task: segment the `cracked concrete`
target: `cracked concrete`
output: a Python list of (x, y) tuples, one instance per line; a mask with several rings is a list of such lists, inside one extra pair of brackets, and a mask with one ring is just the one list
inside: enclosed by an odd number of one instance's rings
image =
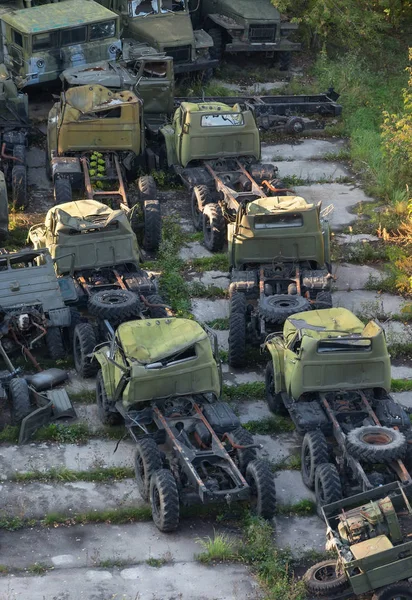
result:
[(186, 261), (195, 258), (200, 258), (211, 257), (214, 255), (210, 251), (206, 249), (203, 245), (196, 241), (194, 242), (189, 242), (180, 250), (179, 255), (181, 259)]
[(382, 279), (382, 272), (378, 269), (365, 265), (357, 265), (345, 263), (334, 263), (332, 266), (332, 270), (336, 280), (333, 284), (333, 289), (337, 291), (363, 290), (371, 278), (378, 280)]
[[(350, 176), (349, 171), (339, 163), (327, 161), (308, 161), (302, 160), (300, 161), (284, 161), (277, 164), (279, 171), (279, 178), (296, 178), (305, 182), (327, 182), (329, 183), (341, 180)], [(272, 164), (276, 164), (274, 161)]]
[(326, 155), (337, 155), (346, 145), (345, 140), (339, 139), (334, 140), (312, 139), (298, 139), (292, 143), (266, 144), (262, 144), (262, 157), (261, 159), (263, 163), (281, 161), (308, 161), (321, 159)]
[(333, 305), (336, 307), (344, 307), (359, 315), (363, 315), (367, 318), (372, 318), (383, 314), (389, 316), (393, 314), (399, 314), (405, 301), (402, 297), (384, 293), (380, 294), (374, 291), (362, 290), (355, 290), (351, 291), (337, 291), (333, 293)]
[(275, 518), (276, 532), (276, 541), (278, 546), (283, 549), (290, 549), (292, 553), (295, 557), (299, 557), (312, 550), (319, 552), (325, 552), (326, 530), (324, 523), (316, 516), (303, 517), (291, 516), (279, 516)]
[(192, 312), (196, 320), (203, 323), (209, 322), (216, 319), (224, 319), (229, 317), (229, 301), (225, 299), (208, 300), (204, 299), (192, 299)]

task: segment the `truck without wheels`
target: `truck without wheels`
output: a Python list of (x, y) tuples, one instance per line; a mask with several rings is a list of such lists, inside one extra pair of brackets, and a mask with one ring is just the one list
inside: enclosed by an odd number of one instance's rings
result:
[(161, 239), (161, 215), (155, 182), (151, 176), (143, 176), (138, 179), (139, 198), (133, 201), (126, 191), (127, 180), (135, 180), (139, 161), (143, 159), (145, 144), (142, 101), (131, 91), (127, 90), (115, 93), (100, 85), (72, 87), (62, 94), (59, 102), (55, 103), (48, 116), (47, 141), (49, 170), (53, 181), (56, 205), (72, 201), (74, 189), (83, 198), (109, 202), (124, 210), (138, 235), (144, 232), (140, 240), (146, 250), (157, 250)]
[[(294, 312), (332, 307), (331, 285), (330, 240), (329, 224), (322, 216), (320, 205), (309, 204), (302, 197), (282, 195), (266, 197), (261, 187), (254, 186), (250, 192), (236, 192), (222, 185), (223, 193), (218, 201), (226, 222), (225, 229), (220, 229), (222, 237), (227, 237), (230, 269), (229, 365), (239, 368), (245, 364), (247, 347), (261, 345), (268, 335), (280, 330), (283, 323)], [(284, 194), (285, 190), (276, 190), (268, 181), (269, 193)]]
[(199, 7), (195, 13), (194, 20), (206, 30), (213, 40), (212, 56), (220, 60), (224, 53), (236, 54), (241, 53), (264, 53), (265, 57), (278, 57), (280, 70), (288, 70), (292, 51), (300, 51), (302, 44), (293, 42), (288, 39), (291, 33), (298, 29), (298, 25), (283, 20), (279, 12), (269, 0), (201, 0), (200, 5), (196, 0), (192, 0), (193, 5)]
[(188, 0), (97, 0), (103, 5), (119, 15), (122, 20), (124, 37), (140, 42), (146, 43), (161, 52), (173, 58), (175, 74), (182, 74), (194, 72), (201, 72), (204, 79), (210, 79), (214, 68), (218, 65), (218, 60), (211, 58), (210, 53), (213, 46), (213, 39), (203, 30), (193, 30), (188, 5)]
[(302, 446), (302, 477), (305, 484), (315, 492), (319, 508), (357, 491), (366, 491), (378, 486), (398, 480), (409, 485), (412, 481), (404, 462), (411, 467), (411, 423), (404, 409), (390, 396), (391, 368), (384, 332), (378, 322), (370, 321), (366, 326), (354, 315), (344, 307), (300, 313), (290, 316), (285, 323), (282, 335), (272, 335), (265, 344), (271, 355), (266, 371), (266, 392), (269, 408), (276, 413), (288, 412), (298, 432), (304, 435)]
[(136, 321), (120, 325), (115, 332), (111, 331), (111, 341), (96, 350), (95, 356), (102, 367), (97, 376), (96, 399), (99, 418), (106, 425), (113, 425), (123, 421), (132, 439), (136, 442), (135, 463), (136, 479), (141, 496), (151, 504), (153, 521), (160, 531), (167, 532), (175, 530), (179, 525), (180, 505), (249, 501), (254, 512), (259, 516), (270, 519), (274, 516), (276, 498), (273, 474), (268, 464), (258, 459), (252, 435), (242, 427), (238, 418), (227, 403), (219, 401), (221, 390), (221, 372), (216, 336), (213, 337), (213, 349), (207, 332), (197, 323), (186, 319), (167, 318)]
[(135, 235), (125, 214), (120, 210), (114, 211), (107, 206), (92, 200), (83, 200), (56, 206), (48, 211), (44, 224), (34, 226), (30, 229), (29, 236), (35, 248), (48, 248), (55, 262), (55, 268), (67, 302), (86, 308), (94, 320), (96, 327), (91, 323), (79, 323), (73, 333), (74, 358), (76, 369), (82, 376), (89, 377), (95, 375), (95, 364), (88, 358), (102, 334), (101, 324), (107, 318), (114, 326), (124, 321), (148, 316), (163, 317), (168, 314), (164, 304), (158, 295), (155, 281), (139, 267), (140, 253)]
[(322, 511), (327, 527), (327, 538), (326, 549), (336, 555), (309, 568), (303, 578), (309, 600), (324, 598), (330, 600), (339, 600), (369, 597), (373, 593), (372, 600), (412, 600), (412, 586), (410, 580), (412, 576), (412, 485), (402, 486), (397, 481), (324, 506)]

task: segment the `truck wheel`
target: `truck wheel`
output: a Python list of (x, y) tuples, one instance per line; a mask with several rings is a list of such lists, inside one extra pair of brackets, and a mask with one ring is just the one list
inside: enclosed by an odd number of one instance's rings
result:
[(267, 321), (274, 324), (281, 324), (291, 315), (309, 310), (311, 306), (307, 299), (299, 295), (277, 294), (279, 295), (264, 296), (259, 303), (259, 314)]
[(89, 299), (88, 308), (90, 314), (102, 320), (108, 319), (112, 325), (118, 324), (138, 315), (140, 308), (140, 303), (137, 295), (128, 290), (119, 289), (115, 290), (98, 291), (92, 294)]
[(213, 59), (221, 60), (223, 55), (223, 40), (222, 31), (217, 28), (212, 28), (207, 31), (213, 41), (213, 46), (210, 50), (210, 57)]
[(349, 432), (347, 436), (346, 447), (349, 454), (359, 460), (369, 463), (385, 463), (394, 461), (405, 456), (407, 447), (407, 443), (404, 434), (397, 430), (387, 427), (370, 425), (356, 428)]
[(305, 129), (305, 123), (303, 119), (299, 117), (293, 116), (295, 117), (290, 117), (287, 121), (285, 125), (285, 129), (287, 133), (294, 134), (298, 134), (302, 133)]
[(329, 309), (333, 307), (332, 296), (330, 292), (321, 291), (317, 295), (314, 303), (314, 307), (316, 310), (321, 309)]
[(246, 298), (244, 294), (240, 293), (236, 293), (231, 296), (230, 303), (229, 332), (229, 340), (228, 361), (229, 365), (236, 368), (243, 366), (246, 360)]
[(216, 252), (222, 250), (225, 243), (226, 235), (226, 225), (222, 210), (220, 205), (213, 203), (205, 206), (203, 213), (203, 222), (204, 244), (207, 249), (213, 252)]
[(12, 201), (14, 206), (18, 208), (25, 208), (27, 204), (27, 176), (26, 167), (22, 165), (17, 165), (12, 168)]
[(269, 361), (267, 364), (265, 374), (265, 384), (266, 398), (268, 405), (269, 409), (275, 414), (283, 415), (287, 414), (287, 410), (283, 402), (281, 393), (275, 393), (274, 389), (274, 370), (273, 361)]
[[(150, 318), (167, 318), (169, 315), (166, 306), (154, 306), (149, 308)], [(163, 305), (165, 304), (163, 300), (159, 295), (155, 294), (147, 297), (146, 299), (149, 304), (156, 305)]]
[(180, 507), (179, 506), (179, 496), (176, 482), (171, 472), (166, 469), (160, 469), (153, 474), (150, 481), (150, 501), (152, 512), (152, 517), (155, 524), (158, 529), (163, 532), (170, 532), (177, 529), (179, 522)]
[(122, 416), (117, 412), (113, 412), (110, 410), (109, 403), (104, 383), (102, 372), (100, 369), (97, 374), (96, 383), (96, 397), (97, 411), (100, 422), (104, 425), (111, 426), (119, 425), (122, 421)]
[(412, 600), (412, 584), (405, 581), (403, 582), (399, 582), (381, 589), (375, 592), (371, 600)]
[[(254, 461), (257, 457), (256, 448), (237, 448), (235, 451), (235, 458), (239, 469), (243, 475), (245, 474), (247, 465), (252, 461)], [(234, 431), (230, 432), (230, 436), (236, 445), (245, 446), (254, 444), (253, 435), (247, 430), (242, 427), (237, 427)]]
[(45, 337), (45, 340), (48, 352), (50, 358), (57, 359), (62, 359), (66, 356), (66, 352), (64, 347), (63, 338), (60, 328), (55, 326), (52, 326), (47, 329)]
[(322, 518), (321, 508), (326, 505), (342, 499), (343, 498), (340, 478), (335, 464), (329, 463), (324, 463), (318, 466), (315, 472), (315, 493), (318, 512), (319, 516)]
[[(82, 323), (82, 318), (80, 313), (78, 309), (74, 307), (70, 307), (70, 317), (71, 315), (70, 325), (68, 329), (68, 338), (70, 346), (70, 350), (72, 347), (75, 327), (79, 324)], [(67, 334), (66, 336), (66, 341), (67, 339)]]
[(90, 323), (80, 323), (75, 327), (73, 337), (73, 351), (75, 367), (76, 371), (81, 377), (86, 378), (94, 377), (98, 370), (98, 365), (95, 359), (91, 359), (89, 356), (93, 351), (97, 343), (96, 336), (93, 328)]
[(251, 510), (259, 517), (270, 520), (274, 517), (276, 506), (276, 492), (274, 476), (268, 464), (260, 459), (256, 459), (247, 465), (245, 478), (251, 489)]
[(307, 591), (315, 596), (330, 598), (329, 597), (337, 595), (345, 590), (349, 585), (345, 572), (341, 573), (338, 569), (337, 561), (329, 559), (316, 564), (309, 568), (303, 576), (303, 580)]
[(20, 425), (23, 419), (31, 413), (32, 409), (30, 401), (29, 389), (26, 380), (19, 378), (15, 378), (10, 381), (9, 390), (11, 402), (11, 419), (12, 425)]
[(153, 438), (143, 438), (137, 442), (135, 453), (135, 458), (134, 462), (135, 466), (135, 475), (139, 492), (145, 501), (149, 501), (150, 483), (151, 477), (154, 473), (162, 468), (162, 460), (160, 452), (156, 443)]
[(198, 185), (193, 188), (191, 198), (191, 209), (193, 225), (197, 231), (202, 231), (203, 227), (203, 210), (207, 204), (213, 203), (213, 199), (210, 192), (209, 188), (205, 185)]
[(279, 52), (279, 70), (282, 71), (286, 71), (289, 69), (291, 60), (291, 52), (283, 51), (284, 52)]
[(162, 227), (160, 203), (157, 199), (144, 200), (144, 231), (143, 246), (145, 250), (152, 251), (158, 250), (160, 245), (162, 234), (161, 236)]
[(326, 438), (321, 431), (310, 431), (305, 434), (302, 444), (301, 453), (301, 469), (302, 479), (304, 483), (308, 488), (313, 490), (315, 485), (315, 477), (316, 469), (322, 464), (328, 463), (329, 455)]
[(147, 200), (157, 200), (157, 189), (156, 184), (153, 177), (149, 175), (144, 175), (146, 176), (139, 177), (137, 182), (138, 186), (140, 201), (144, 202)]
[(54, 191), (55, 205), (67, 203), (72, 201), (72, 187), (71, 183), (69, 179), (56, 179), (54, 186)]

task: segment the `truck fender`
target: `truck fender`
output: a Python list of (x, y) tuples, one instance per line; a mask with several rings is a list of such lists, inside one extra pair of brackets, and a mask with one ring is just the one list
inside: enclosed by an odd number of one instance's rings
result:
[(286, 391), (284, 373), (284, 344), (282, 339), (277, 337), (273, 337), (270, 341), (266, 343), (266, 347), (270, 354), (272, 358), (274, 370), (274, 385), (276, 394), (281, 393)]
[(208, 20), (213, 22), (218, 26), (226, 30), (231, 30), (235, 29), (239, 31), (240, 30), (244, 30), (245, 28), (243, 25), (221, 14), (208, 14), (207, 16)]
[(93, 356), (99, 363), (102, 368), (110, 364), (108, 357), (110, 351), (110, 347), (108, 344), (104, 344), (106, 345), (101, 346), (94, 352)]
[(163, 136), (166, 148), (167, 156), (167, 162), (169, 167), (178, 162), (176, 150), (175, 133), (174, 128), (168, 125), (160, 129), (160, 131)]
[(213, 47), (213, 41), (211, 37), (207, 32), (202, 29), (194, 31), (195, 47), (196, 50), (209, 49)]

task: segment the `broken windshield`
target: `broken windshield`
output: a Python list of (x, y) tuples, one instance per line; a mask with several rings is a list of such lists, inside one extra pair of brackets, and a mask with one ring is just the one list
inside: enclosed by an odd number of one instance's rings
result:
[(187, 9), (187, 0), (132, 0), (129, 4), (129, 12), (130, 16), (136, 16), (143, 17), (154, 14), (159, 14), (183, 12)]

